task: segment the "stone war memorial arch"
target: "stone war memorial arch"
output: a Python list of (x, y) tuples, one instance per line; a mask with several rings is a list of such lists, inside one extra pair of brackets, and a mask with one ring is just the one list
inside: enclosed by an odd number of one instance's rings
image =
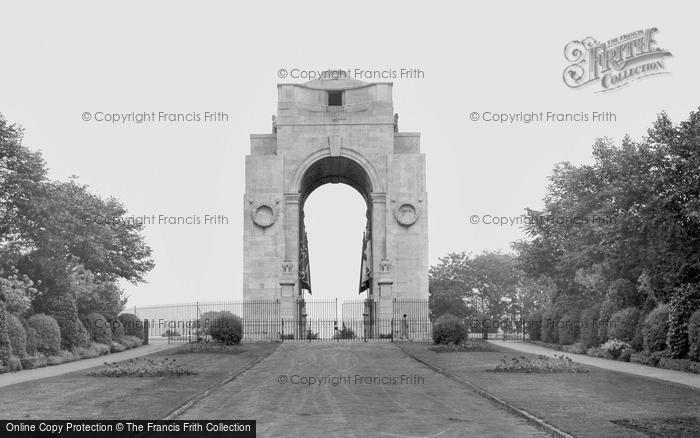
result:
[[(335, 75), (301, 83), (279, 83), (277, 114), (272, 117), (272, 134), (251, 134), (251, 149), (245, 163), (243, 300), (279, 300), (282, 321), (294, 321), (284, 331), (298, 336), (310, 329), (305, 324), (308, 303), (304, 290), (309, 287), (308, 249), (304, 227), (304, 202), (315, 189), (327, 183), (344, 183), (356, 189), (365, 200), (367, 207), (366, 239), (363, 243), (363, 269), (367, 275), (362, 317), (374, 335), (385, 335), (396, 328), (374, 326), (375, 321), (396, 319), (398, 314), (414, 313), (408, 317), (427, 319), (428, 277), (428, 213), (424, 154), (420, 152), (420, 134), (398, 132), (398, 116), (393, 113), (392, 83), (368, 83)], [(397, 309), (397, 303), (423, 302), (422, 310), (410, 311), (415, 305)]]

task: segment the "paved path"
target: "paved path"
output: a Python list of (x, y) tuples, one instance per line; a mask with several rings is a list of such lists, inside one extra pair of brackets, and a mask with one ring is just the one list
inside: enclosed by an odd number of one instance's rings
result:
[(580, 354), (573, 354), (560, 351), (521, 341), (488, 341), (495, 345), (526, 353), (547, 355), (558, 354), (564, 354), (579, 363), (605, 369), (677, 383), (700, 389), (700, 374), (696, 374), (653, 367), (635, 363), (631, 363), (606, 359)]
[(95, 358), (75, 361), (53, 366), (48, 366), (41, 368), (16, 372), (0, 374), (0, 387), (3, 387), (23, 382), (51, 377), (95, 367), (101, 365), (106, 361), (112, 362), (121, 361), (154, 353), (177, 346), (179, 344), (166, 344), (168, 342), (158, 341), (147, 345), (127, 350), (123, 352), (106, 355)]
[[(256, 419), (259, 436), (292, 437), (302, 436), (365, 437), (543, 437), (548, 435), (518, 417), (500, 409), (479, 395), (410, 358), (393, 345), (386, 343), (312, 343), (308, 344), (283, 344), (271, 355), (233, 381), (223, 386), (181, 414), (178, 419)], [(326, 379), (305, 385), (309, 378)], [(363, 379), (380, 379), (373, 383)], [(406, 380), (401, 384), (402, 375)]]

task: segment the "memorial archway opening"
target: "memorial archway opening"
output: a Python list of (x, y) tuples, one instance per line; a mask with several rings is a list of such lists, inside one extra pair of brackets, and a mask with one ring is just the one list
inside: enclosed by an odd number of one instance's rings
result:
[(428, 280), (427, 194), (425, 184), (425, 157), (420, 150), (420, 134), (398, 131), (398, 116), (393, 112), (392, 83), (368, 83), (341, 77), (320, 79), (304, 83), (279, 84), (277, 112), (272, 118), (272, 133), (251, 135), (251, 152), (246, 158), (246, 190), (244, 198), (244, 264), (243, 299), (280, 300), (280, 316), (286, 320), (298, 320), (305, 311), (299, 304), (313, 284), (307, 273), (308, 247), (304, 246), (304, 206), (313, 190), (329, 183), (346, 184), (359, 192), (366, 204), (367, 220), (362, 254), (367, 268), (359, 272), (367, 286), (360, 298), (373, 299), (377, 318), (392, 319), (397, 300), (428, 300)]

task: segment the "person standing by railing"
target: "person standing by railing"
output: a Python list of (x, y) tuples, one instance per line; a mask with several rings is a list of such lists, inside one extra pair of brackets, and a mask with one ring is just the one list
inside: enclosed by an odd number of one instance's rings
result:
[(400, 339), (404, 340), (408, 340), (409, 339), (408, 332), (408, 325), (407, 314), (403, 314), (403, 318), (401, 324), (401, 330)]

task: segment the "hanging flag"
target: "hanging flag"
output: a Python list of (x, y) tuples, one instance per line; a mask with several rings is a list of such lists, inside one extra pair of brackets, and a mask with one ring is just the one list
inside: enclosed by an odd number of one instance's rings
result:
[(368, 218), (366, 230), (363, 234), (362, 256), (359, 289), (359, 293), (369, 289), (371, 284), (371, 275), (372, 273), (371, 268), (372, 264), (371, 259), (371, 244), (370, 227), (369, 218)]
[(307, 290), (311, 295), (311, 288), (309, 256), (307, 236), (302, 217), (300, 231), (299, 268), (300, 289)]

